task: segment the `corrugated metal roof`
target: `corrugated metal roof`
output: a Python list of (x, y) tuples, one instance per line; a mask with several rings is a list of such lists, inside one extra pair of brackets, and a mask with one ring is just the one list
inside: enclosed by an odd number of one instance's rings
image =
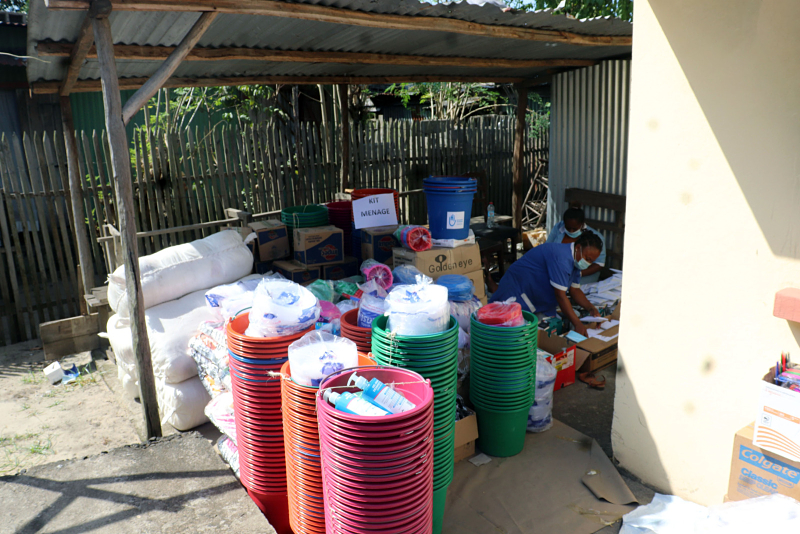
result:
[[(631, 53), (629, 46), (587, 46), (507, 39), (423, 30), (392, 30), (270, 16), (220, 14), (198, 43), (200, 47), (240, 47), (285, 50), (349, 52), (515, 59), (605, 59)], [(414, 0), (302, 0), (294, 3), (310, 4), (366, 12), (400, 15), (450, 18), (485, 24), (563, 31), (586, 35), (609, 36), (631, 36), (632, 24), (617, 19), (603, 18), (582, 21), (544, 11), (534, 12), (505, 12), (495, 3), (468, 3), (430, 4)], [(255, 76), (286, 75), (329, 76), (338, 75), (361, 76), (438, 75), (467, 76), (471, 75), (532, 77), (545, 69), (502, 69), (458, 67), (414, 67), (390, 65), (363, 65), (320, 63), (284, 63), (253, 61), (183, 62), (175, 75), (185, 77)], [(120, 11), (112, 13), (110, 20), (115, 44), (176, 46), (195, 22), (200, 14)], [(74, 42), (85, 14), (80, 11), (50, 11), (44, 5), (44, 0), (31, 0), (28, 22), (28, 55), (36, 56), (35, 43), (46, 40)], [(28, 78), (30, 82), (61, 80), (66, 70), (67, 59), (47, 57), (42, 61), (29, 61)], [(159, 66), (158, 61), (117, 60), (120, 78), (151, 76)], [(89, 60), (82, 69), (80, 79), (99, 79), (97, 61)]]

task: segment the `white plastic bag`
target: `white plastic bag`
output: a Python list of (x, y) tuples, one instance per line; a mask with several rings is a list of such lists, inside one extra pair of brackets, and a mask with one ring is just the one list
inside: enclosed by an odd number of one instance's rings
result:
[(215, 287), (207, 291), (205, 295), (207, 303), (210, 307), (218, 309), (225, 320), (235, 316), (241, 311), (251, 307), (253, 303), (255, 289), (262, 280), (269, 279), (285, 279), (280, 273), (270, 273), (263, 275), (256, 274), (247, 276), (232, 284), (227, 284)]
[(256, 288), (253, 304), (250, 314), (250, 323), (245, 334), (252, 337), (275, 337), (295, 334), (307, 329), (315, 324), (319, 318), (321, 310), (317, 297), (304, 287), (296, 283), (286, 280), (263, 280)]
[(417, 336), (440, 333), (447, 329), (450, 317), (450, 312), (447, 288), (433, 284), (423, 283), (423, 284), (395, 286), (386, 298), (386, 315), (388, 315), (387, 329), (397, 335)]
[[(144, 306), (148, 309), (159, 304), (177, 299), (195, 291), (233, 282), (249, 274), (253, 266), (253, 256), (237, 231), (223, 231), (200, 240), (167, 248), (148, 256), (144, 256), (139, 259)], [(119, 316), (125, 318), (129, 316), (128, 299), (125, 282), (125, 270), (123, 264), (109, 276), (108, 300), (111, 307)]]
[(299, 340), (288, 346), (288, 356), (293, 380), (301, 385), (318, 387), (322, 380), (333, 372), (358, 365), (358, 350), (356, 344), (351, 340), (333, 335), (329, 333), (316, 330), (305, 335)]
[(236, 443), (236, 433), (234, 409), (234, 400), (231, 392), (226, 392), (211, 400), (204, 409), (204, 412), (210, 421), (215, 426), (224, 434), (230, 437), (234, 444)]
[(185, 431), (206, 423), (208, 419), (203, 411), (211, 398), (198, 377), (194, 377), (177, 384), (170, 384), (157, 380), (157, 395), (162, 424), (166, 423), (181, 431)]
[(458, 322), (460, 327), (468, 333), (470, 332), (471, 321), (471, 317), (474, 312), (481, 308), (482, 304), (480, 300), (473, 296), (471, 300), (459, 302), (455, 301), (450, 301), (450, 313)]
[(547, 361), (541, 354), (537, 354), (536, 379), (535, 394), (534, 403), (529, 411), (527, 430), (530, 432), (542, 432), (548, 430), (552, 425), (552, 408), (554, 387), (557, 371), (554, 366)]
[(384, 314), (386, 305), (385, 304), (385, 298), (368, 294), (366, 294), (361, 298), (357, 322), (359, 327), (367, 328), (371, 328), (374, 319)]

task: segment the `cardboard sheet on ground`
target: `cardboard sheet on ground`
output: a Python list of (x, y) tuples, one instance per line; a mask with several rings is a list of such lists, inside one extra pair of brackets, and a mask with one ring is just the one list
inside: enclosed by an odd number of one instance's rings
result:
[[(454, 479), (449, 488), (443, 534), (480, 534), (493, 533), (516, 534), (591, 534), (616, 521), (636, 507), (620, 503), (635, 502), (634, 497), (611, 462), (592, 439), (558, 421), (554, 421), (553, 428), (541, 434), (527, 434), (525, 450), (519, 455), (509, 458), (493, 458), (491, 463), (477, 467), (466, 461), (456, 464)], [(602, 499), (611, 499), (620, 504), (614, 504)]]

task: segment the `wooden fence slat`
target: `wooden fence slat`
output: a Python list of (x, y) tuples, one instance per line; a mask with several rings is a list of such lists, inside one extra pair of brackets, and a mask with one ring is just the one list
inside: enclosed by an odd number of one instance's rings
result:
[[(185, 194), (185, 202), (188, 207), (189, 221), (196, 223), (201, 222), (199, 217), (194, 185), (193, 174), (190, 161), (187, 152), (187, 147), (183, 136), (183, 132), (179, 130), (176, 135), (176, 141), (180, 149), (183, 178), (182, 182)], [(202, 231), (198, 229), (193, 231), (192, 236), (193, 240), (201, 239), (203, 235)]]
[(110, 161), (110, 155), (108, 151), (108, 145), (105, 132), (104, 130), (99, 138), (96, 131), (94, 131), (92, 137), (98, 173), (96, 177), (98, 184), (98, 190), (102, 192), (102, 197), (106, 221), (100, 221), (105, 222), (117, 226), (116, 217), (116, 213), (114, 205), (114, 192), (110, 184), (110, 172), (107, 173), (106, 163)]
[[(35, 332), (35, 326), (31, 330), (33, 316), (27, 278), (23, 274), (22, 278), (24, 294), (20, 291), (17, 272), (18, 268), (24, 269), (24, 263), (21, 248), (16, 230), (12, 211), (6, 195), (6, 188), (10, 189), (12, 183), (10, 167), (12, 163), (10, 150), (6, 136), (2, 134), (0, 138), (0, 152), (3, 156), (0, 166), (0, 180), (4, 185), (4, 189), (0, 190), (1, 196), (0, 201), (0, 236), (2, 240), (9, 273), (9, 278), (16, 314), (17, 329), (25, 329), (26, 338), (30, 339), (31, 331)], [(22, 305), (23, 299), (26, 304), (27, 314), (23, 316)], [(12, 214), (11, 221), (13, 230), (9, 232), (9, 214)], [(16, 251), (16, 263), (12, 253), (12, 249)]]
[[(164, 143), (164, 134), (160, 131), (155, 133), (151, 141), (155, 140), (155, 145), (154, 149), (156, 149), (154, 161), (157, 159), (158, 163), (157, 167), (158, 172), (154, 173), (157, 182), (155, 182), (157, 198), (160, 204), (160, 212), (165, 215), (163, 228), (170, 228), (181, 225), (176, 222), (176, 214), (171, 205), (172, 193), (175, 190), (171, 187), (173, 183), (170, 173), (170, 167)], [(177, 244), (181, 241), (179, 235), (175, 234), (169, 234), (168, 241), (170, 246)]]
[[(148, 217), (148, 209), (146, 199), (146, 186), (144, 180), (142, 157), (139, 140), (136, 131), (134, 131), (132, 141), (134, 150), (135, 190), (135, 197), (137, 220), (137, 226), (142, 233), (151, 230)], [(141, 255), (149, 255), (154, 251), (149, 236), (138, 240)]]

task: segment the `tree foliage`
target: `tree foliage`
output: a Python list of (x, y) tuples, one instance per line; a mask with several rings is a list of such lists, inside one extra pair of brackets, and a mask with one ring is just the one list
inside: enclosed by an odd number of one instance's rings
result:
[(633, 17), (633, 0), (506, 0), (507, 5), (514, 9), (529, 11), (547, 9), (553, 9), (555, 14), (565, 14), (578, 19), (601, 17), (615, 17), (623, 20), (632, 21)]
[(0, 0), (0, 11), (28, 12), (28, 8), (29, 0)]

